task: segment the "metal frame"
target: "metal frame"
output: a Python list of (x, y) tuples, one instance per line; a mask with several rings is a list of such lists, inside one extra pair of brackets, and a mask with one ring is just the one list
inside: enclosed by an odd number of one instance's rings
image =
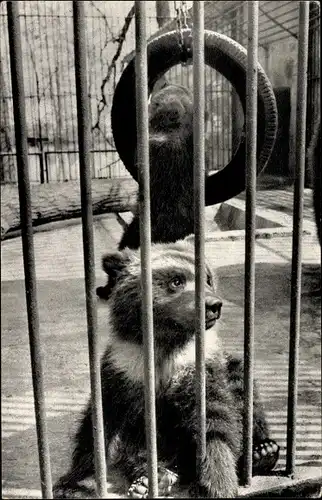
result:
[(158, 491), (156, 424), (155, 388), (153, 317), (152, 286), (151, 251), (150, 185), (149, 168), (149, 154), (148, 95), (147, 48), (146, 15), (146, 5), (145, 1), (135, 0), (135, 22), (136, 56), (135, 66), (136, 80), (137, 124), (137, 161), (139, 181), (140, 247), (142, 271), (141, 276), (142, 298), (142, 323), (144, 350), (145, 413), (149, 490), (150, 497), (158, 497)]
[(195, 298), (196, 320), (196, 399), (197, 413), (199, 417), (199, 426), (197, 440), (197, 451), (196, 458), (197, 478), (200, 473), (203, 460), (206, 454), (206, 393), (205, 360), (205, 277), (204, 271), (205, 267), (205, 153), (204, 130), (205, 102), (205, 95), (204, 91), (205, 83), (204, 42), (204, 1), (194, 1), (193, 8), (194, 25), (193, 30), (193, 72), (194, 104), (193, 129), (194, 139), (194, 191), (195, 243)]
[(11, 76), (12, 82), (16, 142), (18, 173), (18, 181), (20, 212), (25, 280), (26, 305), (27, 309), (33, 387), (40, 470), (41, 486), (43, 498), (52, 498), (52, 485), (50, 459), (47, 428), (43, 370), (38, 307), (33, 236), (31, 204), (31, 197), (29, 176), (25, 106), (21, 40), (18, 2), (7, 2), (8, 22), (8, 29), (10, 45)]
[(244, 329), (244, 389), (245, 397), (243, 445), (244, 453), (244, 474), (242, 480), (244, 485), (250, 485), (252, 476), (252, 450), (253, 446), (252, 439), (253, 417), (253, 382), (254, 360), (254, 327), (255, 305), (255, 263), (256, 197), (256, 170), (257, 160), (256, 156), (257, 136), (257, 80), (258, 48), (258, 1), (248, 3), (248, 58), (246, 83), (247, 87), (246, 98), (246, 203), (245, 262), (245, 306)]
[[(64, 150), (60, 150), (46, 151), (42, 150), (41, 152), (32, 151), (28, 151), (28, 156), (35, 156), (39, 158), (39, 175), (36, 179), (32, 179), (33, 182), (50, 183), (49, 172), (48, 157), (52, 155), (70, 155), (75, 154), (79, 155), (79, 149), (68, 149)], [(117, 149), (90, 149), (90, 153), (93, 154), (98, 153), (102, 154), (107, 153), (111, 153), (117, 155)], [(0, 158), (11, 157), (16, 157), (17, 153), (15, 152), (0, 152)], [(122, 163), (118, 157), (110, 164), (105, 167), (111, 169), (113, 166)], [(110, 175), (105, 178), (122, 177), (130, 177), (126, 171), (120, 176)], [(16, 180), (11, 178), (10, 180), (6, 179), (4, 183), (15, 182)], [(69, 179), (70, 181), (74, 180), (70, 172), (69, 173)], [(100, 178), (95, 176), (94, 176), (94, 178)], [(99, 169), (102, 170), (102, 167)], [(69, 169), (70, 171), (70, 164)]]
[(301, 284), (303, 208), (304, 181), (305, 175), (305, 149), (307, 82), (308, 54), (309, 12), (310, 3), (301, 1), (299, 8), (299, 28), (298, 61), (297, 103), (296, 142), (296, 166), (294, 192), (293, 230), (292, 253), (292, 271), (291, 294), (291, 311), (289, 357), (288, 413), (287, 418), (287, 453), (286, 474), (294, 476), (295, 466), (296, 438), (296, 412), (298, 384), (300, 317), (301, 295)]
[(95, 474), (98, 494), (101, 498), (105, 498), (107, 493), (106, 486), (106, 466), (101, 381), (100, 360), (98, 345), (96, 300), (95, 293), (95, 263), (94, 256), (93, 223), (90, 157), (90, 148), (91, 140), (89, 124), (89, 108), (87, 84), (87, 67), (84, 13), (84, 2), (74, 1), (73, 6), (74, 39), (75, 57), (75, 69), (77, 104), (79, 155), (81, 191), (82, 223), (85, 279), (86, 303), (90, 373), (92, 405), (92, 419), (94, 443)]
[[(8, 1), (7, 5), (16, 143), (17, 164), (28, 323), (42, 493), (43, 498), (52, 498), (52, 488), (43, 379), (42, 354), (40, 342), (31, 206), (24, 91), (20, 27), (17, 1)], [(84, 1), (73, 1), (73, 9), (76, 88), (80, 172), (87, 322), (95, 449), (95, 465), (98, 496), (106, 499), (106, 471), (99, 354), (98, 349), (95, 290), (92, 199), (91, 194), (90, 145), (89, 114), (85, 41)], [(148, 453), (150, 496), (158, 497), (153, 332), (150, 220), (147, 60), (146, 6), (144, 1), (135, 0), (136, 51), (138, 168), (140, 179), (140, 235), (142, 267), (142, 296), (145, 363), (146, 432)], [(245, 300), (245, 390), (244, 449), (245, 461), (243, 485), (251, 485), (252, 457), (252, 425), (254, 348), (255, 256), (256, 160), (257, 107), (257, 72), (258, 24), (258, 1), (249, 1), (248, 8), (247, 115), (246, 120), (247, 155)], [(291, 315), (289, 365), (289, 394), (286, 474), (293, 477), (295, 468), (297, 384), (299, 343), (303, 201), (305, 154), (306, 106), (308, 51), (309, 3), (301, 0), (299, 22), (296, 175), (294, 197)], [(193, 32), (194, 56), (193, 66), (194, 82), (194, 156), (196, 284), (196, 362), (197, 370), (196, 391), (200, 424), (198, 441), (197, 468), (206, 452), (205, 425), (204, 292), (204, 261), (205, 243), (204, 188), (205, 167), (204, 162), (204, 72), (203, 1), (195, 1), (193, 6), (194, 22)]]

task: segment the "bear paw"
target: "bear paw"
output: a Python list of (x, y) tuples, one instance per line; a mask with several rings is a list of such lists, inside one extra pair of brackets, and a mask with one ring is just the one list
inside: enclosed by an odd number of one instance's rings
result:
[(54, 485), (53, 492), (53, 499), (93, 499), (97, 497), (93, 481), (84, 480), (80, 482), (76, 483), (69, 483), (71, 482), (61, 480)]
[[(158, 473), (158, 497), (165, 497), (170, 495), (173, 486), (178, 480), (178, 475), (168, 469), (164, 468), (159, 468)], [(148, 479), (146, 476), (142, 476), (133, 482), (128, 490), (128, 497), (133, 498), (148, 498)]]
[(253, 475), (264, 475), (270, 472), (275, 466), (278, 460), (280, 447), (278, 445), (274, 440), (266, 439), (258, 445), (253, 447)]

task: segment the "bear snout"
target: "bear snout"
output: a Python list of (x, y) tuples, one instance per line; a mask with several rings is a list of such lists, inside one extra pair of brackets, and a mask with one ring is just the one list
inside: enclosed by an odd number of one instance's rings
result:
[(218, 299), (214, 298), (206, 298), (206, 320), (217, 320), (219, 319), (221, 315), (222, 301)]

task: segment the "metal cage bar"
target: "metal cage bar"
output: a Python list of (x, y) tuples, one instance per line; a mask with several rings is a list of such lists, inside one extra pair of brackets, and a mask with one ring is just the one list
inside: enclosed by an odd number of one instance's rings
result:
[(155, 390), (154, 340), (153, 331), (152, 281), (151, 254), (151, 231), (150, 198), (149, 153), (148, 101), (147, 41), (146, 18), (146, 1), (135, 0), (135, 29), (136, 51), (135, 68), (136, 80), (137, 138), (137, 161), (139, 180), (140, 239), (142, 302), (142, 326), (144, 346), (144, 371), (145, 393), (145, 413), (148, 469), (149, 491), (149, 497), (154, 498), (158, 496), (157, 458), (156, 429)]
[(296, 157), (294, 191), (293, 220), (292, 259), (291, 292), (291, 308), (289, 353), (288, 398), (287, 431), (287, 447), (286, 474), (293, 476), (295, 469), (296, 437), (297, 398), (298, 384), (299, 350), (300, 320), (301, 292), (302, 235), (303, 223), (303, 204), (305, 169), (305, 146), (306, 124), (307, 88), (308, 48), (309, 18), (309, 2), (301, 1), (299, 8), (299, 26), (298, 59), (297, 97), (296, 112)]
[(35, 262), (31, 204), (31, 196), (29, 174), (26, 118), (22, 52), (18, 2), (14, 1), (8, 1), (7, 6), (11, 72), (11, 78), (13, 94), (13, 105), (16, 143), (18, 183), (20, 214), (24, 267), (26, 300), (32, 377), (39, 459), (42, 498), (53, 498), (49, 447), (47, 428), (43, 368), (39, 321)]
[(84, 2), (78, 0), (73, 2), (74, 45), (75, 57), (75, 68), (77, 103), (77, 114), (78, 130), (80, 177), (83, 243), (85, 280), (87, 324), (90, 372), (92, 407), (92, 418), (94, 445), (95, 471), (96, 476), (97, 492), (100, 498), (106, 498), (107, 494), (106, 485), (106, 466), (103, 419), (100, 362), (98, 345), (96, 300), (95, 285), (95, 270), (92, 201), (90, 157), (91, 144), (88, 94), (87, 85), (87, 71)]
[(199, 418), (199, 426), (197, 440), (196, 468), (198, 476), (204, 458), (206, 454), (206, 402), (205, 357), (205, 208), (205, 155), (204, 132), (205, 100), (205, 94), (204, 87), (205, 83), (204, 44), (204, 3), (200, 1), (194, 1), (193, 6), (193, 89), (194, 106), (193, 127), (194, 140), (193, 144), (194, 162), (194, 202), (195, 232), (195, 297), (196, 319), (196, 405)]
[[(16, 153), (4, 153), (3, 155), (17, 154), (19, 196), (30, 350), (42, 494), (44, 498), (52, 498), (51, 468), (47, 430), (35, 267), (28, 158), (26, 115), (18, 2), (8, 1), (7, 6), (12, 88), (16, 143)], [(88, 96), (84, 2), (73, 0), (74, 42), (77, 108), (85, 282), (89, 356), (92, 400), (95, 467), (98, 496), (106, 499), (106, 465), (102, 403), (100, 361), (98, 346), (95, 283), (94, 246), (90, 159), (91, 144)], [(146, 2), (135, 0), (135, 6), (137, 141), (137, 163), (139, 175), (140, 245), (142, 273), (142, 325), (144, 344), (145, 406), (149, 491), (149, 498), (158, 497), (157, 450), (156, 434), (155, 381), (152, 287), (149, 154)], [(253, 383), (254, 361), (255, 271), (257, 104), (258, 19), (259, 1), (249, 1), (248, 6), (248, 52), (246, 106), (246, 223), (245, 246), (244, 391), (243, 451), (244, 457), (242, 485), (250, 485), (252, 476)], [(205, 214), (204, 209), (205, 173), (204, 114), (205, 110), (204, 21), (204, 1), (193, 1), (193, 14), (194, 168), (195, 252), (196, 287), (196, 401), (199, 423), (197, 442), (197, 475), (206, 452), (206, 391), (204, 346), (205, 324)], [(289, 358), (286, 473), (293, 477), (295, 469), (297, 401), (299, 352), (303, 210), (303, 198), (305, 167), (305, 145), (307, 102), (307, 79), (309, 32), (309, 2), (301, 1), (299, 5), (299, 21), (296, 144), (296, 172), (294, 190), (291, 301)]]
[(244, 461), (243, 476), (242, 481), (243, 485), (250, 485), (252, 476), (252, 442), (253, 414), (253, 383), (254, 361), (254, 328), (255, 306), (255, 253), (256, 207), (256, 171), (257, 159), (256, 155), (257, 137), (257, 75), (258, 53), (258, 1), (249, 1), (248, 6), (248, 39), (246, 91), (246, 208), (245, 255), (245, 299), (244, 322), (244, 398), (243, 447)]

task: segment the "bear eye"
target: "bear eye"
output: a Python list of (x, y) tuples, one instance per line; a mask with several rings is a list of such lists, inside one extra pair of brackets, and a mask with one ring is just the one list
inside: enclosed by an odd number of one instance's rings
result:
[(176, 290), (179, 288), (184, 286), (184, 282), (183, 278), (179, 276), (174, 276), (176, 277), (173, 277), (169, 284), (170, 289), (175, 290)]

